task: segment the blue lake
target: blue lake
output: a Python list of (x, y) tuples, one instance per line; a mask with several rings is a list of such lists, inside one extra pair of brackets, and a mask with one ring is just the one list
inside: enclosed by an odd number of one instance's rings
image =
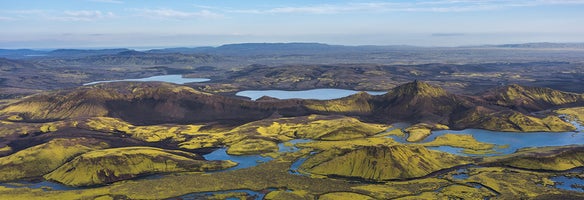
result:
[[(242, 169), (256, 166), (261, 163), (267, 162), (273, 160), (273, 158), (265, 156), (259, 155), (231, 155), (227, 154), (227, 148), (223, 147), (203, 156), (207, 160), (230, 160), (238, 163), (238, 165), (228, 169), (222, 171)], [(279, 152), (283, 153), (290, 152), (295, 152), (299, 150), (296, 146), (287, 146), (283, 143), (278, 144)], [(293, 145), (299, 143), (303, 143), (311, 141), (306, 139), (295, 139), (287, 142)]]
[[(563, 146), (570, 145), (584, 145), (584, 134), (582, 125), (572, 121), (571, 123), (577, 127), (577, 130), (573, 132), (531, 132), (527, 133), (507, 132), (493, 131), (478, 129), (452, 130), (446, 130), (432, 131), (432, 134), (423, 140), (416, 143), (423, 143), (432, 141), (437, 137), (446, 134), (468, 134), (473, 136), (477, 141), (481, 142), (494, 144), (500, 146), (493, 149), (498, 153), (493, 154), (481, 155), (479, 156), (489, 156), (513, 153), (519, 149), (529, 147)], [(432, 149), (459, 155), (476, 156), (476, 155), (463, 153), (461, 148), (446, 146), (440, 146), (436, 147), (428, 147)], [(405, 140), (406, 137), (391, 136), (395, 141), (402, 143), (410, 143)]]
[[(297, 91), (273, 90), (247, 90), (236, 93), (237, 96), (249, 97), (253, 100), (257, 100), (259, 98), (263, 96), (267, 96), (276, 98), (281, 99), (309, 99), (324, 100), (335, 99), (344, 97), (352, 95), (357, 93), (360, 91), (340, 89), (324, 88), (322, 89), (317, 89)], [(384, 94), (387, 92), (377, 91), (365, 91), (372, 95), (379, 95)]]
[(115, 82), (129, 82), (133, 81), (138, 82), (145, 82), (152, 81), (161, 82), (165, 82), (177, 84), (182, 84), (194, 82), (205, 82), (210, 80), (211, 79), (203, 78), (186, 78), (181, 75), (162, 75), (160, 76), (154, 76), (145, 78), (135, 79), (124, 79), (118, 80), (100, 81), (92, 82), (84, 84), (82, 85), (90, 85), (102, 83)]

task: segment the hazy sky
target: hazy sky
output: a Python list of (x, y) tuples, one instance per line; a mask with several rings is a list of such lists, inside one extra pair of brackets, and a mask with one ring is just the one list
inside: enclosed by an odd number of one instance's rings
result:
[(314, 0), (106, 0), (0, 0), (0, 48), (61, 48), (158, 47), (219, 45), (229, 43), (258, 42), (319, 42), (333, 44), (360, 45), (397, 45), (446, 46), (535, 42), (584, 42), (584, 0), (431, 0), (409, 1), (398, 0), (390, 1), (361, 0), (345, 1)]

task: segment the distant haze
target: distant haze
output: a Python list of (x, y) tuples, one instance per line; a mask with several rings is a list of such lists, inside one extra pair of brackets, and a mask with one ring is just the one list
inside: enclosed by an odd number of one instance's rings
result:
[(346, 45), (394, 45), (449, 46), (541, 42), (584, 42), (584, 0), (464, 0), (378, 1), (370, 0), (336, 1), (324, 0), (320, 1), (300, 0), (291, 1), (275, 0), (218, 1), (202, 0), (177, 0), (155, 1), (131, 0), (38, 0), (22, 1), (0, 0), (0, 48), (107, 48), (122, 47), (139, 48), (213, 46), (230, 43), (265, 42), (316, 42)]

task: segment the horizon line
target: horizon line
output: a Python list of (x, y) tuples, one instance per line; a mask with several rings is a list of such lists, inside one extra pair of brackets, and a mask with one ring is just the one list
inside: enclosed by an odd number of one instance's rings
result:
[(460, 48), (483, 47), (494, 47), (508, 45), (517, 45), (540, 44), (564, 44), (575, 45), (580, 44), (584, 45), (584, 42), (546, 42), (502, 43), (494, 43), (470, 45), (459, 45), (455, 46), (437, 45), (422, 45), (400, 44), (385, 44), (381, 45), (363, 44), (350, 45), (344, 44), (338, 44), (319, 42), (307, 42), (252, 42), (230, 43), (224, 43), (219, 45), (183, 46), (159, 46), (155, 45), (151, 46), (146, 45), (144, 46), (122, 46), (100, 47), (93, 46), (77, 47), (67, 47), (45, 48), (0, 48), (0, 50), (27, 50), (44, 51), (67, 50), (100, 50), (121, 49), (125, 49), (137, 51), (142, 51), (166, 49), (181, 48), (188, 48), (192, 49), (197, 48), (218, 48), (223, 46), (232, 45), (261, 44), (315, 44), (331, 46), (354, 47), (399, 47), (432, 48)]

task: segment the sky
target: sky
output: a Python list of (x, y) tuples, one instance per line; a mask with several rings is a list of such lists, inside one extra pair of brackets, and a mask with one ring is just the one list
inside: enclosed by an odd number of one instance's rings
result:
[(117, 47), (144, 48), (213, 46), (234, 43), (263, 42), (314, 42), (345, 45), (405, 45), (428, 46), (453, 46), (541, 42), (584, 42), (584, 0), (415, 0), (411, 1), (397, 0), (387, 1), (363, 0), (341, 1), (319, 0), (110, 0), (0, 0), (0, 49), (27, 48), (43, 49), (60, 48), (113, 48)]

